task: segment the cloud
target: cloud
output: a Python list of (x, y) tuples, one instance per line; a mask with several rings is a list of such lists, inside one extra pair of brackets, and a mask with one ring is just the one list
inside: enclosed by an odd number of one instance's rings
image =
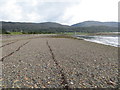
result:
[(80, 22), (88, 20), (92, 20), (107, 21), (117, 21), (117, 8), (118, 0), (58, 0), (60, 1), (56, 0), (0, 0), (0, 7), (1, 5), (0, 12), (0, 19), (6, 21), (13, 21), (30, 22), (56, 22), (64, 24), (69, 24), (69, 25)]
[[(43, 22), (49, 21), (47, 22), (52, 21), (54, 22), (55, 21), (61, 22), (62, 18), (64, 14), (66, 9), (71, 6), (75, 4), (72, 2), (63, 2), (65, 1), (57, 2), (53, 2), (56, 0), (51, 0), (50, 2), (44, 1), (33, 0), (29, 1), (30, 0), (23, 0), (25, 1), (21, 0), (22, 1), (11, 0), (10, 2), (7, 0), (3, 1), (0, 2), (2, 4), (1, 6), (0, 13), (2, 13), (2, 15), (0, 15), (0, 17), (2, 20), (13, 21), (22, 21), (37, 22), (41, 22), (45, 21)], [(58, 21), (59, 19), (60, 21)]]
[(80, 3), (79, 4), (79, 5), (74, 6), (67, 9), (65, 14), (66, 18), (68, 16), (70, 17), (71, 15), (71, 19), (69, 23), (75, 23), (79, 22), (78, 23), (83, 21), (90, 20), (105, 21), (118, 21), (118, 0), (114, 1), (116, 0), (85, 0)]

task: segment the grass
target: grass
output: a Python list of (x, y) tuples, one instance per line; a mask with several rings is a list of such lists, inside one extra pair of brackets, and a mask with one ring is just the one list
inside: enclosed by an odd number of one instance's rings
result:
[[(92, 33), (78, 32), (67, 32), (63, 33), (43, 33), (44, 34), (53, 34), (66, 35), (74, 36), (75, 35), (120, 35), (120, 32), (119, 34), (115, 33), (106, 32)], [(7, 34), (14, 35), (20, 35), (24, 33), (20, 32), (10, 32)], [(27, 34), (27, 33), (26, 32), (26, 34)], [(29, 34), (29, 33), (28, 32), (28, 34)], [(36, 34), (37, 34), (37, 33), (36, 32)], [(42, 34), (42, 33), (41, 33), (41, 34)]]
[(11, 35), (17, 35), (24, 34), (22, 32), (10, 32)]
[(78, 32), (68, 32), (63, 34), (67, 35), (89, 35), (90, 33)]
[(82, 40), (84, 39), (79, 39), (70, 35), (58, 34), (59, 35), (48, 36), (46, 37), (53, 38), (61, 38), (74, 39), (78, 40)]
[(78, 32), (74, 33), (76, 32), (66, 32), (68, 33), (64, 33), (64, 35), (120, 35), (120, 33), (116, 33), (108, 32), (102, 32), (94, 33), (90, 33)]

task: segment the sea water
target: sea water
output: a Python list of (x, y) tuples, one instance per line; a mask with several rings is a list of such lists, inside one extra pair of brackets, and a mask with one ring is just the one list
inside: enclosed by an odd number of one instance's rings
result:
[(101, 35), (96, 36), (98, 35), (94, 36), (80, 35), (76, 35), (77, 38), (81, 38), (87, 41), (94, 42), (107, 45), (118, 47), (120, 47), (120, 41), (119, 38), (120, 40), (120, 35), (103, 35), (99, 36)]

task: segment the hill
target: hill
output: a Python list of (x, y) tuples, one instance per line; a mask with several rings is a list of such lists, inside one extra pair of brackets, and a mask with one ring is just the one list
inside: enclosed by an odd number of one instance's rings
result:
[(118, 23), (116, 22), (106, 22), (92, 21), (86, 21), (84, 22), (83, 22), (72, 25), (72, 27), (84, 27), (97, 26), (101, 26), (114, 27), (118, 27)]
[(51, 22), (37, 23), (27, 23), (21, 22), (23, 23), (19, 22), (2, 22), (2, 26), (3, 32), (5, 31), (16, 32), (20, 32), (21, 31), (27, 33), (51, 33), (58, 32), (62, 32), (68, 29), (70, 27), (66, 25), (62, 25), (58, 23)]
[(63, 25), (58, 23), (52, 22), (37, 23), (33, 23), (19, 22), (6, 22), (2, 21), (2, 33), (11, 32), (16, 32), (31, 33), (59, 33), (64, 32), (62, 33), (67, 32), (76, 32), (74, 31), (79, 32), (93, 33), (100, 32), (116, 32), (118, 31), (117, 22), (104, 22), (92, 21), (88, 21), (72, 25), (73, 26)]

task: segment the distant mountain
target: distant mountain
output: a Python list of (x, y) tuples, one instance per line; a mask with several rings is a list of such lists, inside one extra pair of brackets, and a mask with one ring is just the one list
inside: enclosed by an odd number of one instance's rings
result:
[(70, 26), (64, 25), (58, 23), (52, 22), (37, 23), (33, 23), (19, 22), (6, 22), (2, 21), (2, 27), (3, 31), (6, 31), (4, 30), (13, 32), (17, 31), (15, 32), (23, 31), (27, 33), (29, 32), (44, 33), (50, 33), (59, 32), (63, 32), (63, 31), (68, 29)]
[(106, 22), (92, 21), (87, 21), (83, 22), (72, 25), (72, 27), (84, 27), (97, 26), (103, 26), (114, 27), (118, 27), (118, 22)]
[(8, 25), (6, 24), (13, 26), (11, 25), (16, 26), (30, 26), (28, 27), (32, 26), (36, 26), (41, 28), (45, 28), (56, 27), (68, 27), (70, 26), (59, 24), (60, 23), (50, 22), (37, 23), (33, 23), (19, 22), (2, 22), (3, 25)]
[(69, 32), (76, 32), (74, 31), (79, 32), (93, 33), (98, 32), (116, 32), (118, 31), (117, 22), (106, 22), (90, 21), (86, 21), (81, 23), (75, 24), (71, 26), (59, 24), (60, 23), (50, 22), (38, 23), (34, 23), (18, 22), (6, 22), (2, 21), (2, 33), (11, 32), (17, 32), (32, 33), (54, 33)]
[(70, 26), (59, 24), (60, 23), (50, 22), (45, 22), (43, 23), (37, 23), (42, 27), (65, 27), (65, 28)]

